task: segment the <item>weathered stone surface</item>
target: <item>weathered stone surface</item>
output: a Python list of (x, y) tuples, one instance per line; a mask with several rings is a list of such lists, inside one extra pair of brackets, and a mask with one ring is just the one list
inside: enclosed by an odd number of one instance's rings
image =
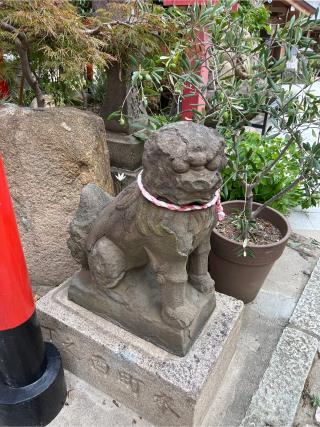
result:
[[(281, 257), (274, 265), (260, 292), (254, 302), (245, 305), (241, 329), (236, 353), (229, 367), (228, 374), (219, 390), (219, 394), (209, 411), (204, 424), (205, 426), (234, 427), (239, 425), (244, 417), (254, 394), (258, 388), (261, 380), (275, 350), (284, 328), (288, 323), (293, 311), (308, 280), (308, 276), (304, 272), (312, 270), (316, 262), (316, 257), (302, 257), (297, 250), (287, 247)], [(314, 254), (316, 254), (316, 246), (314, 246)], [(287, 369), (283, 365), (283, 370)]]
[(292, 315), (290, 319), (290, 325), (291, 325), (310, 334), (312, 334), (320, 339), (320, 260), (319, 260), (304, 290)]
[(175, 356), (111, 323), (68, 300), (67, 295), (69, 281), (51, 291), (37, 302), (38, 315), (42, 326), (45, 339), (54, 341), (61, 353), (65, 368), (112, 397), (122, 404), (131, 408), (157, 425), (199, 426), (216, 394), (234, 353), (241, 322), (243, 303), (225, 295), (217, 294), (217, 307), (187, 355), (182, 358)]
[[(239, 425), (244, 417), (253, 395), (257, 389), (283, 331), (288, 322), (294, 308), (309, 278), (307, 274), (312, 271), (319, 255), (320, 248), (314, 239), (320, 240), (320, 231), (314, 231), (309, 233), (307, 240), (313, 249), (309, 256), (300, 256), (300, 247), (294, 245), (294, 249), (287, 247), (279, 260), (273, 267), (256, 300), (252, 303), (245, 305), (237, 349), (217, 394), (202, 424), (203, 427), (235, 427)], [(91, 388), (86, 402), (84, 396), (79, 394), (77, 385), (68, 382), (68, 372), (66, 378), (68, 389), (72, 389), (68, 402), (55, 421), (54, 427), (73, 427), (80, 424), (77, 420), (81, 420), (83, 426), (105, 427), (105, 420), (108, 420), (108, 427), (132, 425), (128, 417), (132, 413), (121, 403), (116, 401), (112, 404), (112, 399), (101, 392), (101, 397), (98, 401), (102, 412), (99, 417), (95, 408), (88, 410), (94, 406), (95, 396), (91, 396)], [(320, 395), (320, 359), (316, 357), (306, 382), (300, 401), (300, 408), (293, 423), (294, 427), (306, 427), (314, 424), (314, 412), (305, 393)], [(132, 417), (132, 423), (139, 427), (143, 421), (138, 415)], [(109, 412), (109, 405), (114, 407), (113, 411), (106, 413), (104, 407)], [(83, 388), (90, 387), (87, 383), (82, 382)], [(117, 419), (112, 414), (118, 414)], [(83, 408), (80, 416), (79, 409)], [(60, 415), (63, 420), (59, 423)]]
[(112, 132), (108, 131), (107, 134), (108, 147), (110, 156), (110, 162), (111, 166), (127, 169), (132, 171), (142, 166), (142, 157), (144, 149), (144, 142), (138, 139), (133, 136), (122, 133)]
[(71, 275), (77, 267), (66, 245), (68, 225), (77, 207), (82, 186), (90, 182), (95, 183), (105, 190), (112, 193), (112, 182), (110, 174), (105, 130), (102, 119), (95, 114), (71, 108), (51, 108), (43, 110), (16, 107), (12, 105), (0, 106), (0, 151), (3, 156), (20, 232), (30, 275), (33, 285), (52, 286), (57, 285)]
[(287, 327), (284, 331), (273, 354), (269, 365), (259, 385), (259, 388), (253, 396), (245, 417), (242, 421), (241, 427), (279, 426), (292, 426), (303, 388), (310, 369), (317, 351), (318, 342), (315, 338), (300, 331)]
[(88, 286), (90, 279), (88, 270), (83, 270), (75, 274), (72, 279), (72, 284), (69, 289), (69, 298), (91, 311), (123, 327), (133, 333), (161, 347), (168, 351), (181, 356), (185, 355), (201, 330), (202, 326), (212, 313), (216, 303), (214, 293), (207, 295), (200, 293), (189, 284), (186, 289), (186, 297), (189, 304), (197, 307), (198, 313), (189, 328), (182, 329), (172, 328), (161, 320), (161, 299), (159, 286), (151, 272), (146, 269), (141, 268), (130, 271), (116, 288), (106, 290), (104, 295), (93, 286)]
[(81, 193), (79, 205), (74, 218), (69, 227), (69, 232), (73, 237), (68, 239), (67, 244), (74, 259), (80, 264), (86, 267), (87, 265), (87, 258), (83, 250), (83, 246), (85, 243), (86, 238), (89, 232), (92, 221), (103, 208), (108, 204), (111, 199), (111, 197), (100, 188), (94, 184), (88, 184), (83, 189)]
[(145, 145), (143, 160), (144, 173), (143, 178), (146, 189), (152, 194), (178, 205), (184, 205), (194, 203), (205, 203), (212, 199), (215, 189), (221, 186), (221, 178), (218, 172), (226, 163), (226, 158), (224, 154), (224, 143), (223, 139), (216, 130), (189, 122), (180, 122), (162, 127), (159, 131), (153, 133)]
[[(215, 306), (214, 283), (208, 272), (208, 256), (210, 249), (210, 236), (217, 219), (216, 209), (213, 205), (202, 209), (169, 210), (147, 200), (142, 185), (146, 186), (151, 195), (179, 205), (192, 205), (211, 201), (221, 183), (220, 171), (225, 162), (224, 143), (217, 131), (208, 129), (204, 126), (190, 122), (182, 122), (166, 126), (151, 135), (145, 145), (141, 181), (132, 183), (116, 197), (110, 199), (105, 207), (99, 211), (97, 207), (80, 206), (70, 228), (69, 246), (77, 246), (76, 258), (82, 265), (82, 272), (72, 278), (68, 297), (73, 301), (94, 312), (180, 356), (184, 355), (203, 327)], [(95, 205), (97, 197), (92, 197), (87, 200)], [(83, 231), (74, 233), (81, 225)]]

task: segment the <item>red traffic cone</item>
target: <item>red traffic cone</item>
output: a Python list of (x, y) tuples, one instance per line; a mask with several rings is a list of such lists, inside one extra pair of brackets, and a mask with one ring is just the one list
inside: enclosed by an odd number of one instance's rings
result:
[(43, 342), (40, 325), (37, 319), (35, 307), (23, 252), (16, 223), (12, 204), (1, 157), (0, 158), (0, 425), (11, 426), (42, 426), (48, 424), (57, 414), (64, 404), (66, 396), (66, 389), (63, 370), (59, 353), (52, 344)]

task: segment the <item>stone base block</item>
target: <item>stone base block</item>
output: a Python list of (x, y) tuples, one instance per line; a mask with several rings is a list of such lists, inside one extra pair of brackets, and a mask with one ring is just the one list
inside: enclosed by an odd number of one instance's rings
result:
[(217, 306), (204, 328), (186, 356), (182, 357), (176, 356), (138, 337), (68, 300), (67, 294), (70, 281), (67, 281), (38, 301), (37, 308), (45, 339), (53, 341), (60, 350), (65, 368), (157, 425), (172, 426), (199, 426), (216, 394), (234, 353), (240, 328), (243, 303), (225, 295), (217, 294)]
[(168, 326), (161, 318), (161, 303), (160, 288), (153, 272), (149, 268), (141, 267), (129, 271), (116, 287), (102, 291), (97, 288), (92, 281), (88, 270), (83, 269), (73, 275), (69, 280), (68, 296), (70, 300), (92, 312), (110, 321), (136, 335), (178, 356), (185, 356), (201, 331), (203, 326), (211, 315), (216, 305), (215, 293), (205, 294), (201, 293), (188, 283), (186, 285), (186, 299), (190, 307), (193, 307), (196, 313), (191, 325), (184, 329), (179, 329)]

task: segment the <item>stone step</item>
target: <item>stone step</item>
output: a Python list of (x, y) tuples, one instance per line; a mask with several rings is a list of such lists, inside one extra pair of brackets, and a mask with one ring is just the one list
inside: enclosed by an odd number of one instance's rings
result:
[[(304, 298), (305, 292), (310, 292), (311, 284), (316, 278), (318, 268), (314, 269), (320, 254), (320, 246), (313, 235), (311, 239), (293, 233), (288, 246), (279, 260), (275, 263), (255, 301), (245, 306), (243, 320), (237, 350), (229, 368), (228, 374), (225, 378), (218, 395), (205, 420), (204, 426), (225, 427), (235, 427), (240, 425), (246, 413), (263, 377), (285, 328), (288, 324), (291, 317), (297, 319), (297, 316), (292, 316), (301, 305)], [(313, 318), (315, 320), (313, 313), (317, 311), (315, 304), (310, 318), (306, 312), (304, 319)], [(309, 300), (316, 304), (317, 299), (310, 295)], [(306, 325), (302, 331), (306, 333)], [(315, 270), (310, 279), (310, 273)], [(312, 288), (318, 289), (313, 284)]]
[(286, 327), (281, 337), (267, 369), (261, 381), (258, 389), (254, 395), (245, 417), (241, 423), (241, 427), (284, 426), (292, 426), (300, 399), (304, 386), (318, 348), (318, 340), (312, 336), (292, 328)]
[(274, 425), (289, 426), (293, 425), (301, 396), (308, 376), (319, 347), (320, 331), (320, 262), (319, 259), (303, 291), (293, 312), (288, 325), (285, 329), (273, 354), (269, 365), (252, 400), (241, 425), (243, 427), (256, 427), (268, 425)]

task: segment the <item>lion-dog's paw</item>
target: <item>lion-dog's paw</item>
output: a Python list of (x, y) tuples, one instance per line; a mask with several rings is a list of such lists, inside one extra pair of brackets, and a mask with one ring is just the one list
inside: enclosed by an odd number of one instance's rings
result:
[(215, 283), (213, 279), (211, 277), (209, 273), (202, 275), (189, 274), (189, 279), (192, 286), (200, 292), (204, 294), (208, 294), (213, 292), (215, 288), (214, 287)]
[(194, 319), (196, 314), (196, 309), (193, 305), (189, 304), (185, 304), (178, 307), (177, 308), (165, 307), (162, 310), (162, 317), (165, 323), (175, 328), (180, 329), (184, 329), (190, 325)]

